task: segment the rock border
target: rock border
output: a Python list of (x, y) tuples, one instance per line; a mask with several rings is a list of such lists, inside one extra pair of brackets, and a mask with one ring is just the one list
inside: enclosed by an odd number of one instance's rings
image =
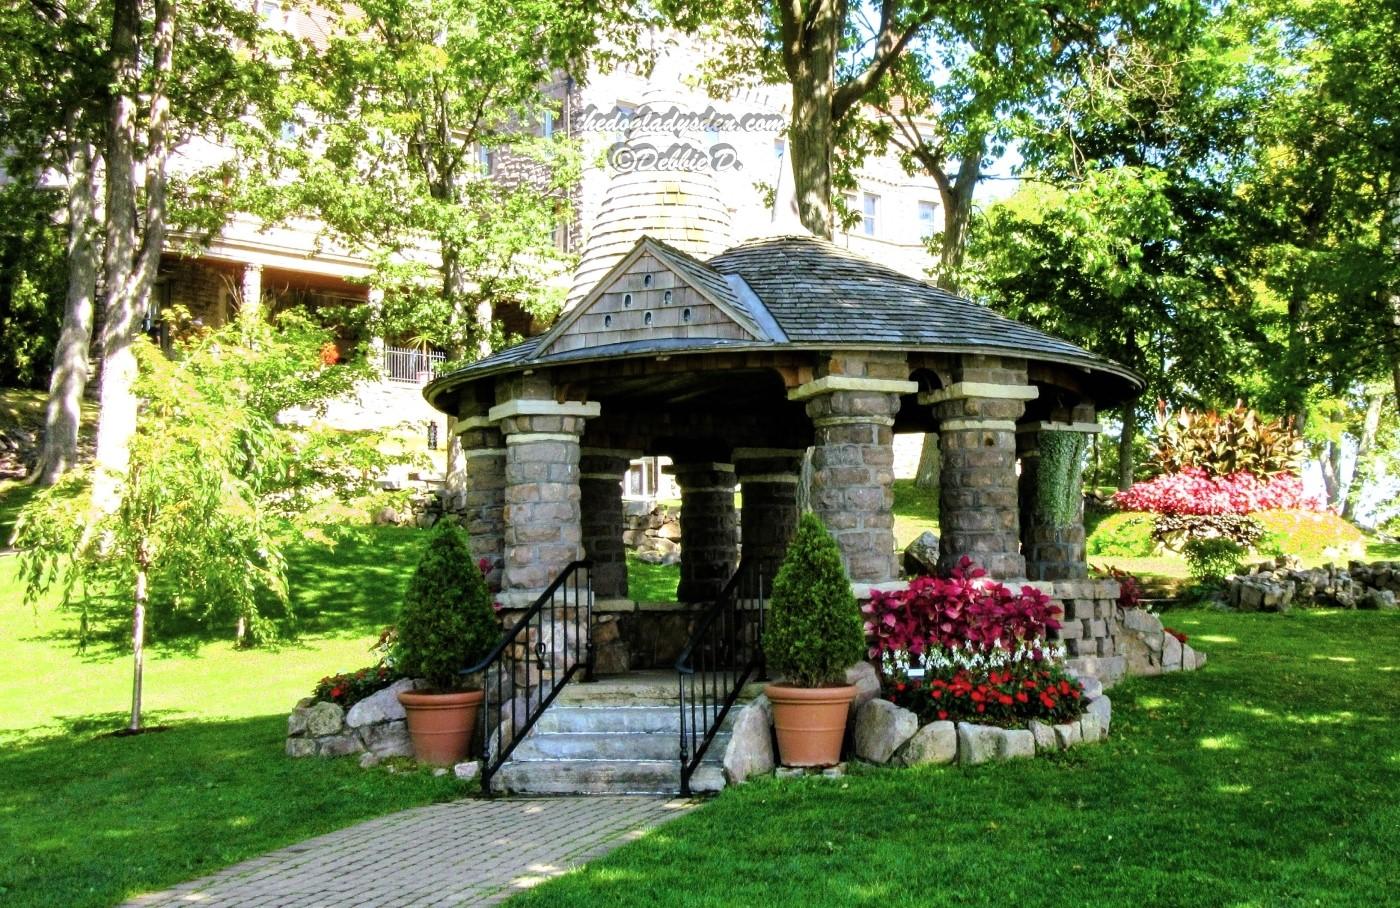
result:
[(417, 689), (422, 683), (413, 679), (402, 679), (358, 702), (347, 711), (337, 704), (308, 697), (300, 700), (289, 716), (285, 751), (289, 757), (337, 757), (361, 754), (371, 755), (375, 760), (362, 758), (361, 766), (373, 766), (380, 759), (391, 757), (411, 757), (413, 753), (404, 710), (396, 697), (400, 691)]

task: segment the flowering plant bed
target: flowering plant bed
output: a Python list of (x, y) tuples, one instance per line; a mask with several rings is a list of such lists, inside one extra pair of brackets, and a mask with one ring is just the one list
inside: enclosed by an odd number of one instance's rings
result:
[(373, 667), (362, 668), (353, 672), (340, 673), (324, 677), (317, 684), (313, 693), (314, 700), (334, 703), (345, 709), (381, 690), (388, 687), (401, 678), (401, 674), (384, 663)]
[(1280, 510), (1321, 511), (1325, 505), (1318, 496), (1306, 494), (1301, 478), (1293, 473), (1281, 473), (1265, 478), (1242, 472), (1224, 476), (1210, 475), (1200, 467), (1187, 467), (1179, 472), (1160, 475), (1151, 480), (1137, 483), (1127, 490), (1115, 494), (1114, 501), (1122, 510), (1174, 515), (1203, 515), (1246, 514), (1258, 511)]
[(1025, 644), (1010, 654), (1000, 649), (988, 651), (969, 646), (948, 650), (936, 650), (925, 654), (923, 671), (895, 670), (886, 675), (885, 698), (917, 714), (923, 722), (938, 720), (968, 721), (1005, 727), (1022, 727), (1032, 718), (1052, 724), (1076, 720), (1083, 711), (1083, 686), (1065, 670), (1060, 650)]

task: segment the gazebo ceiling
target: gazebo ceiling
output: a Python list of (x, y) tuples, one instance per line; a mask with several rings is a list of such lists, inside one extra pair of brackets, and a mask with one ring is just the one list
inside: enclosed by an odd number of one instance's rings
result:
[[(456, 413), (458, 396), (475, 382), (492, 376), (575, 364), (617, 362), (729, 352), (770, 351), (896, 350), (912, 353), (988, 353), (1070, 368), (1078, 391), (1102, 408), (1133, 398), (1144, 386), (1141, 377), (1119, 364), (811, 235), (762, 238), (745, 242), (705, 261), (644, 235), (552, 330), (438, 378), (424, 389), (427, 400), (443, 412)], [(662, 375), (629, 374), (614, 381), (590, 381), (589, 392), (596, 399), (636, 400), (663, 404), (746, 393), (754, 389), (755, 374), (705, 369), (706, 357), (697, 357), (695, 371)]]

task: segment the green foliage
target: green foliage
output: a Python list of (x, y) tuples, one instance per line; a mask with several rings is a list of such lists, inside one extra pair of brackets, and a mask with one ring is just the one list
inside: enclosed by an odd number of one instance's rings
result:
[(1103, 518), (1089, 534), (1086, 540), (1086, 553), (1091, 556), (1151, 557), (1156, 548), (1152, 535), (1155, 515), (1138, 512), (1114, 512)]
[(1358, 528), (1336, 514), (1324, 512), (1273, 510), (1250, 514), (1251, 518), (1261, 526), (1266, 535), (1258, 547), (1262, 553), (1276, 555), (1293, 555), (1308, 561), (1333, 560), (1339, 561), (1363, 556), (1368, 538)]
[(1188, 541), (1221, 538), (1231, 540), (1244, 550), (1253, 549), (1265, 536), (1265, 529), (1254, 516), (1237, 514), (1199, 515), (1185, 515), (1161, 514), (1156, 516), (1152, 531), (1152, 539), (1166, 548), (1174, 550), (1183, 550)]
[(1084, 433), (1043, 431), (1039, 435), (1035, 509), (1037, 515), (1053, 527), (1069, 526), (1080, 519), (1082, 498), (1082, 476), (1085, 456), (1089, 445), (1088, 437)]
[(460, 688), (463, 679), (458, 672), (483, 658), (501, 638), (501, 625), (494, 612), (485, 577), (473, 559), (464, 534), (457, 527), (439, 523), (427, 545), (407, 589), (397, 626), (398, 636), (394, 651), (394, 667), (406, 676), (425, 679), (435, 690), (448, 691)]
[(0, 184), (0, 336), (6, 339), (0, 346), (0, 386), (46, 387), (65, 299), (66, 279), (64, 240), (57, 222), (60, 216), (55, 204), (60, 201), (52, 191), (37, 190), (25, 180)]
[(865, 649), (863, 623), (837, 544), (814, 514), (803, 514), (796, 534), (789, 547), (773, 585), (764, 645), (769, 665), (793, 684), (804, 688), (843, 684), (845, 670), (863, 657)]
[(1237, 572), (1243, 563), (1245, 548), (1234, 540), (1223, 537), (1192, 538), (1183, 545), (1183, 553), (1186, 559), (1189, 575), (1196, 583), (1216, 585)]
[(1246, 473), (1263, 478), (1298, 471), (1304, 452), (1303, 439), (1292, 429), (1291, 422), (1282, 419), (1267, 421), (1241, 403), (1231, 410), (1199, 412), (1184, 407), (1176, 414), (1170, 413), (1164, 401), (1159, 401), (1155, 421), (1154, 460), (1163, 473), (1178, 473), (1189, 467), (1199, 468), (1214, 476), (1228, 476), (1238, 473)]

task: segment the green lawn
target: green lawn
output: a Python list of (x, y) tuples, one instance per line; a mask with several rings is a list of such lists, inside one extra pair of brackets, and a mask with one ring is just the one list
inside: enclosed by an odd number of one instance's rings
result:
[(368, 649), (381, 626), (393, 619), (404, 577), (415, 560), (423, 535), (416, 530), (383, 528), (341, 533), (333, 548), (307, 541), (293, 545), (288, 554), (303, 634), (275, 649), (238, 651), (224, 638), (166, 640), (149, 650), (145, 688), (149, 723), (169, 725), (169, 730), (133, 738), (109, 738), (103, 733), (120, 725), (129, 702), (130, 656), (120, 647), (98, 641), (79, 654), (75, 645), (76, 617), (44, 604), (37, 612), (22, 604), (14, 556), (0, 558), (0, 663), (9, 669), (0, 676), (0, 904), (8, 906), (109, 905), (140, 891), (167, 886), (287, 844), (387, 812), (469, 793), (461, 782), (420, 772), (361, 771), (353, 757), (339, 761), (289, 760), (282, 754), (286, 715), (321, 675), (372, 663)]
[(725, 792), (711, 805), (563, 878), (549, 882), (511, 902), (521, 908), (616, 906), (990, 906), (1363, 906), (1394, 902), (1400, 876), (1400, 615), (1369, 612), (1294, 612), (1287, 616), (1173, 611), (1171, 624), (1212, 656), (1203, 672), (1131, 680), (1113, 691), (1114, 719), (1111, 742), (1051, 758), (994, 766), (858, 771), (844, 780), (765, 780)]

